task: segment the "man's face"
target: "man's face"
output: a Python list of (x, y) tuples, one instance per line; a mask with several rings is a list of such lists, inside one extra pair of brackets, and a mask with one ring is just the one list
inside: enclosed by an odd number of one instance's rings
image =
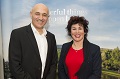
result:
[(32, 23), (36, 29), (42, 29), (47, 22), (49, 15), (48, 8), (44, 6), (39, 6), (39, 5), (35, 7), (34, 7), (31, 12), (30, 15), (31, 13)]

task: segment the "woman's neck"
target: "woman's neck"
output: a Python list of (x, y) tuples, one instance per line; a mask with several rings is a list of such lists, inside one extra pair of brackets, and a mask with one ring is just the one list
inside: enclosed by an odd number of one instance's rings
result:
[(76, 50), (82, 49), (83, 47), (83, 42), (77, 42), (73, 41), (72, 47)]

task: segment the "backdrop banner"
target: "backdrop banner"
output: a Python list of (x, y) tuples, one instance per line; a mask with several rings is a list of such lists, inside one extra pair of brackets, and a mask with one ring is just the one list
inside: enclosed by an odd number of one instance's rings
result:
[[(38, 3), (42, 3), (48, 6), (50, 15), (48, 22), (46, 25), (47, 30), (55, 34), (57, 45), (58, 48), (61, 48), (64, 42), (65, 43), (71, 41), (71, 37), (68, 36), (67, 33), (66, 29), (65, 29), (71, 16), (84, 16), (89, 22), (88, 28), (89, 27), (88, 37), (87, 37), (89, 41), (96, 44), (100, 46), (100, 48), (105, 48), (105, 49), (102, 54), (102, 55), (104, 58), (104, 64), (106, 61), (106, 57), (109, 51), (107, 53), (106, 50), (108, 49), (112, 49), (117, 48), (118, 51), (120, 48), (120, 4), (119, 6), (120, 0), (70, 0), (72, 1), (68, 0), (0, 0), (0, 79), (3, 79), (3, 76), (5, 75), (6, 78), (10, 78), (9, 64), (8, 55), (8, 49), (11, 31), (14, 29), (22, 27), (30, 24), (31, 22), (30, 12), (33, 6)], [(115, 60), (115, 66), (113, 67), (116, 67), (118, 63)], [(115, 55), (120, 56), (116, 54), (116, 50), (115, 52)], [(4, 75), (3, 74), (3, 70), (5, 70), (4, 73)], [(4, 61), (4, 67), (3, 64), (3, 59)], [(107, 64), (105, 67), (107, 68)], [(109, 65), (112, 66), (114, 65)], [(61, 5), (62, 3), (62, 7)]]

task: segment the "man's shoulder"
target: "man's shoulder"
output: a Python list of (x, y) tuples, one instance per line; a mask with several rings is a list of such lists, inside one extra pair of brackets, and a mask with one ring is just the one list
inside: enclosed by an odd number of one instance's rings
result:
[(30, 27), (29, 26), (28, 24), (27, 26), (23, 26), (18, 28), (13, 29), (11, 33), (14, 34), (21, 34), (25, 32), (26, 28)]
[(25, 25), (27, 26), (23, 26), (18, 28), (12, 29), (16, 31), (17, 29), (17, 31), (24, 30), (31, 25)]
[(52, 36), (56, 36), (54, 34), (48, 31), (47, 30), (47, 35)]
[(27, 26), (23, 26), (18, 28), (13, 29), (12, 32), (23, 32), (25, 30), (27, 30), (25, 29), (31, 26), (29, 25), (25, 25)]

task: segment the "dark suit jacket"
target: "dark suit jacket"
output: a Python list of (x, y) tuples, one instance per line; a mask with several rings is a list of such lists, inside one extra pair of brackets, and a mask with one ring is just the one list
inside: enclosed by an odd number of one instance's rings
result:
[[(32, 30), (30, 25), (16, 29), (12, 31), (9, 45), (9, 62), (10, 70), (12, 74), (14, 77), (14, 79), (41, 79), (41, 74), (42, 66), (41, 59), (39, 53), (38, 46), (37, 48), (37, 43)], [(46, 63), (44, 72), (43, 77), (43, 79), (55, 79), (56, 77), (57, 58), (57, 50), (55, 38), (53, 34), (47, 31), (47, 35), (46, 36), (48, 44), (48, 49)]]
[[(100, 47), (96, 45), (91, 43), (85, 38), (83, 43), (84, 57), (84, 61), (82, 65), (81, 66), (81, 67), (75, 75), (78, 76), (78, 79), (100, 79), (101, 77), (101, 58)], [(69, 79), (68, 74), (67, 68), (65, 63), (65, 59), (70, 47), (72, 46), (73, 41), (68, 43), (63, 44), (61, 51), (60, 60), (59, 59), (58, 70), (58, 75), (59, 79)]]

